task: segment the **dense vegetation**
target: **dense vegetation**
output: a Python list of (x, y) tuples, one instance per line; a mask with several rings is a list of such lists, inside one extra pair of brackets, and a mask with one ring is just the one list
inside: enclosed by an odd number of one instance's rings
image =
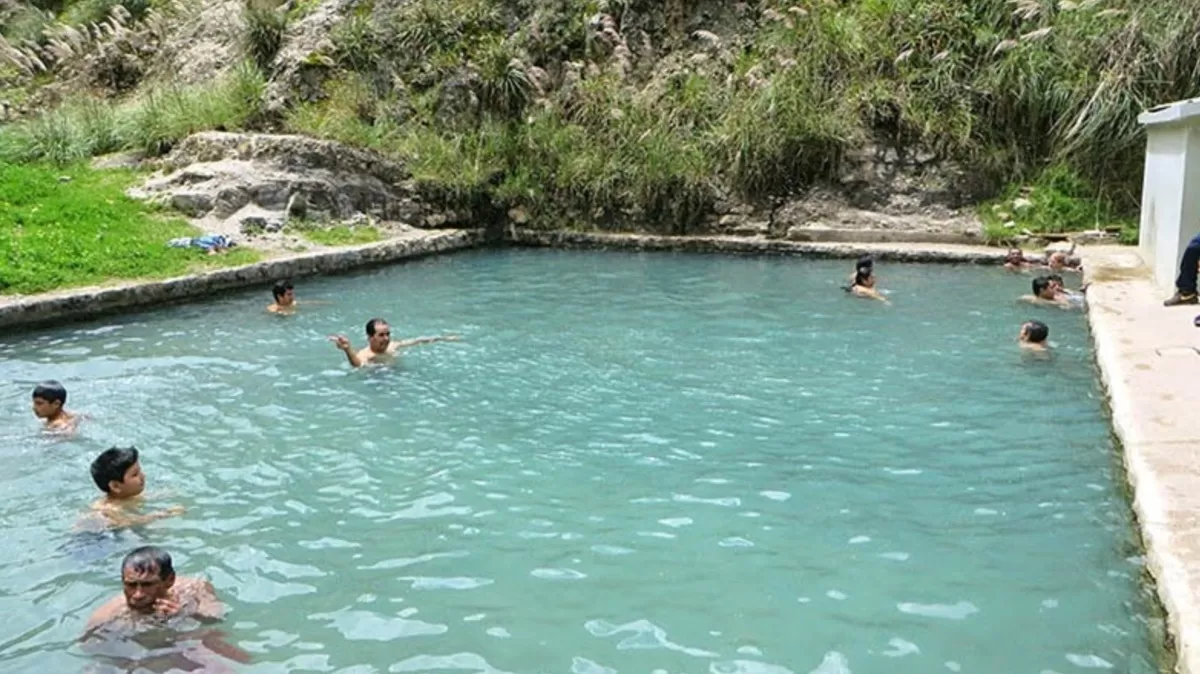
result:
[[(327, 48), (307, 55), (304, 65), (324, 79), (323, 100), (295, 103), (280, 115), (262, 115), (262, 82), (276, 75), (282, 35), (316, 4), (249, 0), (244, 16), (246, 64), (215, 88), (134, 93), (111, 103), (81, 102), (0, 131), (0, 158), (62, 162), (125, 147), (159, 153), (196, 128), (279, 128), (347, 141), (406, 159), (430, 198), (484, 215), (518, 209), (535, 224), (554, 227), (589, 223), (688, 232), (718, 200), (764, 201), (797, 193), (836, 174), (847, 151), (868, 145), (891, 147), (906, 155), (928, 154), (961, 165), (976, 187), (999, 194), (1005, 185), (1038, 184), (1070, 201), (1049, 217), (1026, 217), (1019, 225), (1052, 229), (1095, 226), (1130, 212), (1139, 198), (1142, 137), (1135, 116), (1147, 106), (1200, 94), (1200, 3), (1195, 0), (751, 0), (740, 3), (688, 0), (363, 0), (333, 29)], [(62, 12), (83, 11), (69, 2)]]

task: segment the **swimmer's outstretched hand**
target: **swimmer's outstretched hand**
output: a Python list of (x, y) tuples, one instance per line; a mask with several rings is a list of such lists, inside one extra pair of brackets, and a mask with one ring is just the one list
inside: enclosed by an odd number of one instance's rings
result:
[(347, 337), (343, 335), (331, 335), (327, 338), (336, 345), (341, 351), (350, 351), (351, 345)]
[(182, 515), (186, 510), (184, 506), (180, 505), (174, 505), (167, 508), (163, 511), (166, 516), (175, 516)]

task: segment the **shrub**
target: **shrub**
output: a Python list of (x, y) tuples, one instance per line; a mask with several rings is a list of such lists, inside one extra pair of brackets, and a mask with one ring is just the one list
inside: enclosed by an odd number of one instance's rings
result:
[(288, 17), (280, 8), (277, 0), (245, 0), (243, 12), (244, 29), (243, 46), (246, 57), (256, 65), (264, 73), (271, 73), (275, 59), (282, 45), (287, 25)]

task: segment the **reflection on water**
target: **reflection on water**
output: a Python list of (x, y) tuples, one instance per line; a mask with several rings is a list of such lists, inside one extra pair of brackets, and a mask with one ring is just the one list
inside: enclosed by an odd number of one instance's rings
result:
[[(840, 290), (846, 264), (784, 259), (495, 251), (459, 255), (299, 284), (298, 297), (330, 302), (287, 318), (265, 314), (269, 290), (6, 338), (0, 345), (0, 519), (6, 539), (0, 550), (0, 672), (39, 674), (82, 671), (409, 672), (707, 672), (719, 674), (996, 672), (1155, 671), (1156, 620), (1138, 583), (1141, 566), (1080, 315), (1016, 304), (1029, 280), (993, 270), (880, 264), (877, 273), (893, 304), (856, 301)], [(223, 624), (77, 643), (91, 610), (120, 591), (118, 563), (125, 552), (150, 543), (170, 550), (180, 575), (208, 577), (231, 610)], [(79, 516), (99, 494), (87, 473), (93, 456), (113, 444), (138, 446), (153, 509), (182, 502), (185, 515), (116, 533), (74, 532)], [(343, 332), (363, 344), (362, 324), (376, 315), (389, 319), (395, 338), (453, 332), (465, 340), (415, 347), (391, 367), (352, 372), (325, 335)], [(91, 415), (72, 439), (39, 435), (28, 406), (34, 383), (53, 376), (69, 388), (68, 408)], [(1055, 352), (1049, 361), (1025, 358), (1014, 342), (1018, 326), (1031, 317), (1050, 323)], [(221, 642), (253, 656), (248, 665), (221, 655)]]

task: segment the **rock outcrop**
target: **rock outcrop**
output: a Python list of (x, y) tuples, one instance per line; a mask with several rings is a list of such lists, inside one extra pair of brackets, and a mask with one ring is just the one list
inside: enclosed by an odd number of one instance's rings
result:
[(208, 132), (188, 137), (157, 163), (161, 170), (140, 186), (130, 189), (130, 196), (168, 205), (192, 218), (202, 220), (205, 230), (231, 235), (278, 231), (291, 218), (322, 222), (386, 222), (419, 227), (427, 222), (427, 208), (417, 197), (407, 169), (398, 162), (335, 142), (299, 136)]

